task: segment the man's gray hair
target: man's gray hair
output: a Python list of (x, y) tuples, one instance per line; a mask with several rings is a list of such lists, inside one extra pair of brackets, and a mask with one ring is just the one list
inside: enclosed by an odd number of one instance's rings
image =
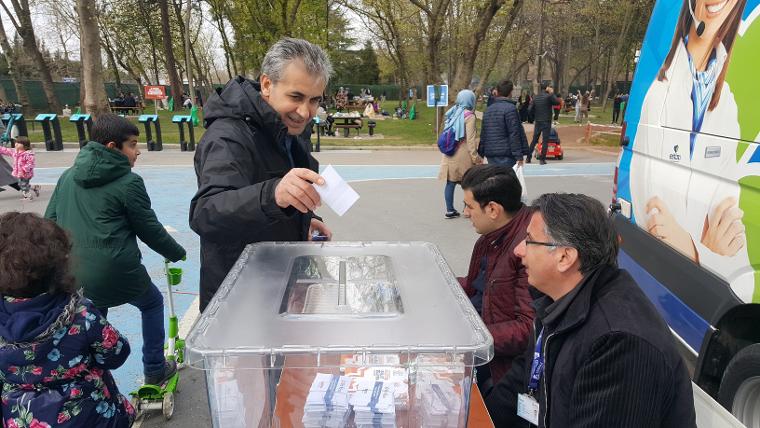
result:
[(592, 271), (601, 266), (616, 266), (619, 246), (617, 232), (603, 205), (598, 200), (582, 194), (550, 193), (541, 196), (533, 202), (533, 208), (542, 214), (545, 225), (545, 232), (548, 239), (562, 246), (575, 248), (578, 252), (580, 261), (580, 271), (584, 274)]
[(270, 47), (264, 58), (261, 68), (262, 74), (265, 74), (274, 82), (281, 80), (285, 69), (292, 61), (299, 59), (303, 62), (309, 74), (321, 78), (326, 85), (333, 70), (333, 68), (328, 56), (322, 48), (303, 39), (289, 38), (286, 37), (281, 39)]

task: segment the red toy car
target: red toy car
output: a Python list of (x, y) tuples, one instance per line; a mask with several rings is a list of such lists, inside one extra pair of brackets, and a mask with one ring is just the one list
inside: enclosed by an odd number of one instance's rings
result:
[[(562, 150), (560, 139), (556, 130), (556, 128), (551, 128), (548, 144), (547, 153), (547, 158), (552, 157), (558, 160), (562, 160), (564, 156), (563, 149)], [(535, 156), (538, 160), (542, 151), (542, 146), (543, 142), (536, 145), (535, 152)]]

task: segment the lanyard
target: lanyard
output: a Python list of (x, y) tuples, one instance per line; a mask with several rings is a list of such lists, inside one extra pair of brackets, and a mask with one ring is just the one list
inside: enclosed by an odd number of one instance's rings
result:
[(539, 381), (544, 371), (544, 359), (542, 347), (542, 340), (544, 331), (543, 328), (537, 338), (534, 353), (534, 355), (531, 366), (531, 376), (529, 384), (529, 391), (532, 396), (537, 391), (539, 386)]

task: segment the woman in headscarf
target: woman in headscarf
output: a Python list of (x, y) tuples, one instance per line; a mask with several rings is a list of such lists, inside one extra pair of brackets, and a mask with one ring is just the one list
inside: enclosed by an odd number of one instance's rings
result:
[(483, 163), (482, 159), (478, 154), (479, 139), (477, 138), (476, 119), (474, 112), (476, 96), (472, 91), (466, 89), (459, 92), (456, 99), (456, 104), (445, 113), (445, 122), (443, 132), (451, 128), (455, 131), (455, 138), (458, 143), (457, 151), (451, 156), (443, 155), (439, 178), (446, 180), (444, 194), (446, 209), (445, 218), (449, 219), (459, 217), (460, 213), (454, 208), (454, 193), (456, 185), (460, 183), (465, 172), (474, 165)]

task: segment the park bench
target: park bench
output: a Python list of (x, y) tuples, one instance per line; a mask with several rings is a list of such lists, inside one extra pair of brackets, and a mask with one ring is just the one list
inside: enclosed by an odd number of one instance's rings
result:
[(111, 111), (112, 109), (113, 113), (118, 114), (122, 113), (126, 115), (127, 115), (134, 112), (137, 115), (141, 115), (143, 112), (143, 107), (138, 105), (138, 106), (129, 107), (119, 106), (120, 107), (115, 106), (111, 106)]

